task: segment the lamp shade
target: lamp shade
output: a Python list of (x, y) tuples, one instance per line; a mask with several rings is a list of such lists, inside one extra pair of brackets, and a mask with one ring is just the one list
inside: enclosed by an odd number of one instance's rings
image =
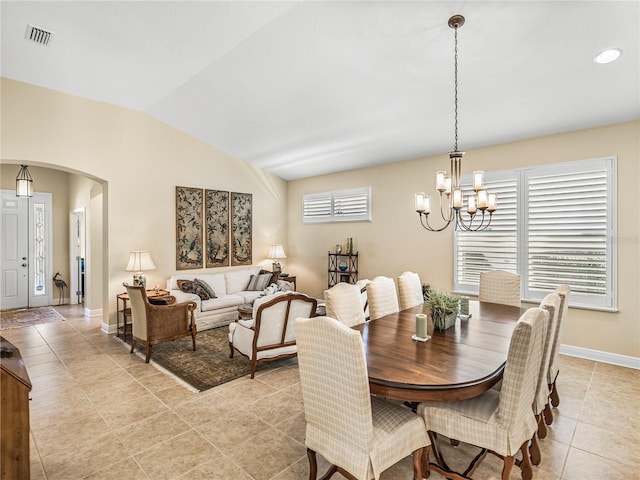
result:
[(33, 197), (33, 181), (28, 169), (27, 165), (21, 165), (21, 168), (16, 178), (16, 197)]
[(276, 245), (271, 245), (268, 256), (269, 259), (276, 259), (287, 258), (282, 244), (278, 244)]
[(148, 251), (131, 251), (128, 263), (125, 269), (127, 271), (142, 272), (140, 271), (152, 270), (157, 269)]

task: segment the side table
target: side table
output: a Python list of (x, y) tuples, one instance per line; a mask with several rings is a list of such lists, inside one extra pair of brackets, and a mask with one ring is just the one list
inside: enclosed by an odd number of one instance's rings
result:
[[(123, 292), (116, 296), (117, 305), (116, 320), (116, 336), (120, 337), (120, 333), (122, 333), (122, 338), (125, 342), (127, 334), (131, 334), (131, 323), (126, 321), (131, 315), (131, 308), (127, 305), (129, 301), (129, 296), (127, 292)], [(158, 290), (151, 289), (146, 291), (147, 298), (162, 298), (170, 295), (168, 291), (160, 289)], [(122, 317), (122, 328), (120, 325), (120, 320)]]

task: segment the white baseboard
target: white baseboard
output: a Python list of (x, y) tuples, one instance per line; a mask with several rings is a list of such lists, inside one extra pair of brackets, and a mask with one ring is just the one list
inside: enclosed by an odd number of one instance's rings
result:
[(87, 317), (91, 317), (102, 316), (103, 314), (103, 310), (102, 308), (96, 309), (91, 309), (85, 308), (84, 311), (84, 316)]
[(640, 358), (617, 354), (574, 346), (562, 344), (560, 348), (560, 353), (565, 355), (611, 364), (640, 370)]
[(104, 320), (101, 324), (101, 331), (107, 334), (112, 334), (116, 333), (117, 326), (114, 324), (110, 324), (104, 322)]

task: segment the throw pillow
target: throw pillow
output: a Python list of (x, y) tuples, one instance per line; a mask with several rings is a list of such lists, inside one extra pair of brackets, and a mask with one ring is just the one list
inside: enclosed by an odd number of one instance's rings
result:
[(206, 300), (210, 299), (210, 297), (206, 290), (200, 285), (194, 281), (188, 280), (177, 280), (177, 283), (180, 290), (186, 293), (193, 293), (198, 295), (202, 300)]
[(292, 282), (288, 282), (283, 280), (278, 280), (277, 284), (278, 286), (278, 290), (283, 292), (290, 291), (294, 291), (293, 284)]
[(211, 287), (206, 281), (196, 278), (193, 281), (199, 285), (206, 291), (210, 298), (217, 298), (217, 297), (214, 291)]
[(271, 279), (272, 273), (263, 273), (265, 274), (251, 275), (249, 283), (247, 287), (247, 291), (261, 291), (265, 289), (269, 283)]

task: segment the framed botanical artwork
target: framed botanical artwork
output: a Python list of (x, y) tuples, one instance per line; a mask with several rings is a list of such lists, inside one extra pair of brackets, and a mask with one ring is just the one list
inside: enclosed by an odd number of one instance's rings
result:
[(229, 244), (229, 192), (214, 190), (205, 190), (206, 261), (206, 268), (226, 266), (230, 265)]
[(231, 265), (252, 265), (252, 194), (240, 193), (231, 192)]
[(198, 188), (182, 187), (177, 186), (176, 190), (176, 270), (203, 268), (203, 190)]

